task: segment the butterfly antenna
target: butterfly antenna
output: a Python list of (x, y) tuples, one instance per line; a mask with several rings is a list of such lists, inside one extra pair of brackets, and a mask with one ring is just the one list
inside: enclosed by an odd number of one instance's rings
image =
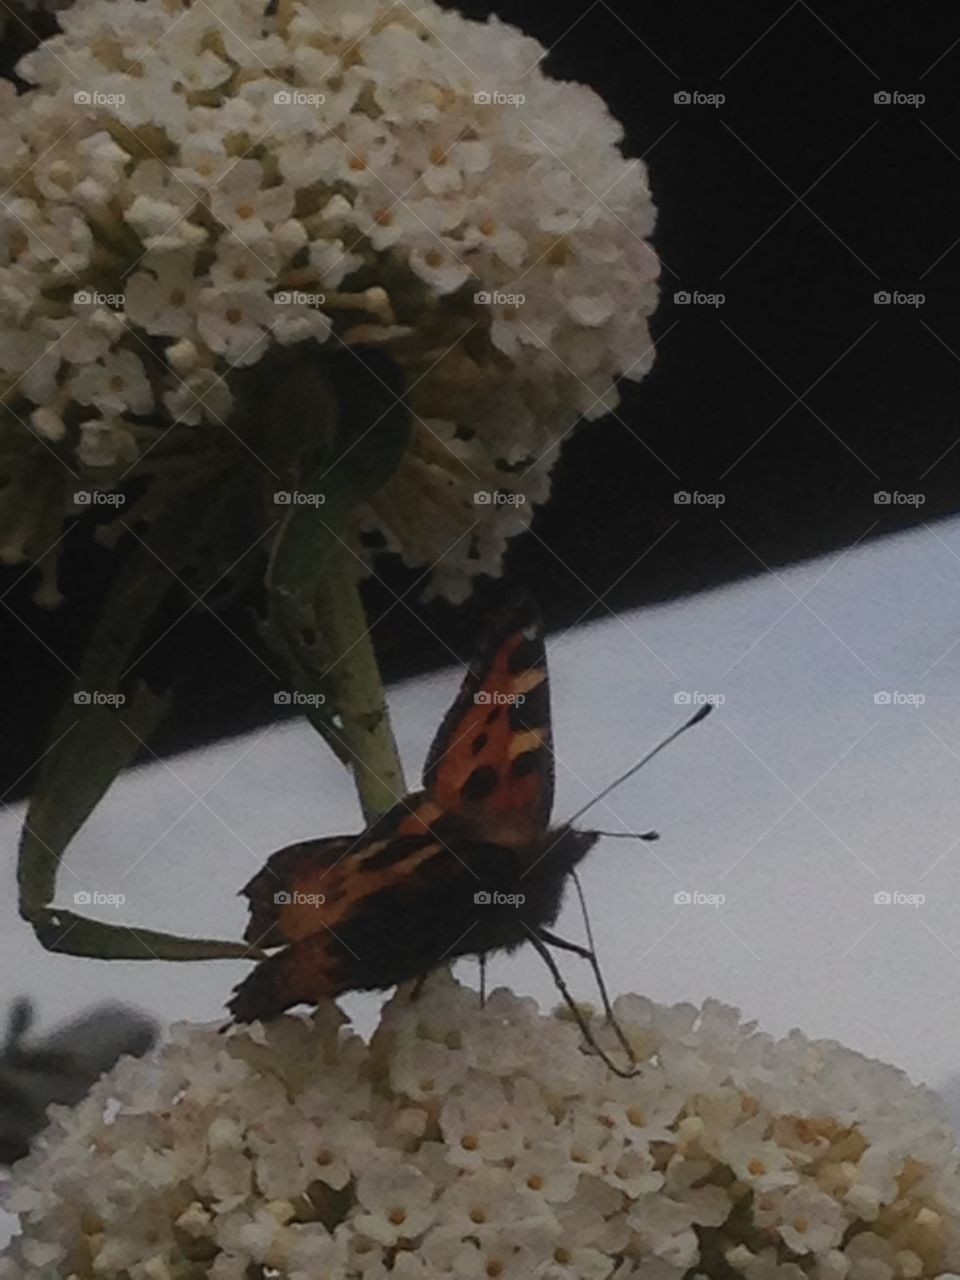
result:
[(594, 831), (593, 834), (613, 838), (635, 839), (650, 842), (654, 842), (660, 839), (659, 832), (653, 830), (646, 832), (604, 831)]
[[(590, 809), (631, 777), (666, 747), (684, 733), (705, 718), (713, 708), (713, 703), (704, 703), (689, 720), (671, 732), (628, 769), (604, 788), (570, 818), (565, 825), (572, 825)], [(654, 838), (656, 833), (649, 833), (638, 838)], [(627, 835), (632, 833), (621, 833)]]

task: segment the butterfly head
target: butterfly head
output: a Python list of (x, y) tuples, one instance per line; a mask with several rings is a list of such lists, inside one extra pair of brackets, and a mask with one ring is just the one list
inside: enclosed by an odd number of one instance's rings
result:
[(574, 828), (568, 824), (552, 827), (547, 833), (545, 846), (551, 871), (561, 875), (568, 873), (573, 870), (598, 841), (602, 833)]

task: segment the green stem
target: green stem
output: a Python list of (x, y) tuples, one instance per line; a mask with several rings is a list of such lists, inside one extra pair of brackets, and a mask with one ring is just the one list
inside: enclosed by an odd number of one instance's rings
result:
[(331, 550), (326, 571), (317, 585), (316, 614), (329, 652), (336, 655), (328, 674), (336, 691), (336, 705), (340, 720), (337, 732), (349, 756), (364, 817), (369, 822), (388, 810), (406, 791), (402, 767), (389, 716), (384, 688), (359, 587), (356, 560), (344, 547)]

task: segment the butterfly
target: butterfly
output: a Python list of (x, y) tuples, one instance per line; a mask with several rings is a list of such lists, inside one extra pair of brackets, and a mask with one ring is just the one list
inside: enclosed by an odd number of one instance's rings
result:
[[(575, 952), (592, 962), (608, 1017), (613, 1016), (593, 950), (552, 934), (570, 875), (603, 834), (633, 835), (576, 829), (572, 820), (551, 827), (554, 769), (546, 647), (539, 611), (530, 596), (517, 597), (494, 621), (429, 749), (420, 791), (409, 793), (361, 833), (305, 841), (277, 850), (243, 889), (251, 911), (245, 939), (270, 954), (238, 985), (227, 1007), (238, 1022), (267, 1019), (299, 1003), (315, 1004), (353, 990), (377, 990), (418, 978), (462, 955), (480, 957), (532, 943), (548, 963), (561, 992), (594, 1048), (599, 1052), (550, 952), (550, 947)], [(705, 714), (709, 704), (589, 803), (596, 803), (674, 737)], [(656, 839), (654, 831), (636, 838)]]

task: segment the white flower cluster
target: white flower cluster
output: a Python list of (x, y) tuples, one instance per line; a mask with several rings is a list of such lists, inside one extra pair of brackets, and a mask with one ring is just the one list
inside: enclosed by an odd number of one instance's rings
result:
[(214, 1028), (181, 1025), (150, 1059), (123, 1061), (76, 1110), (56, 1109), (36, 1152), (17, 1166), (8, 1207), (21, 1215), (22, 1232), (0, 1263), (1, 1279), (246, 1280), (249, 1276), (340, 1280), (487, 1280), (681, 1280), (692, 1274), (734, 1280), (910, 1280), (947, 1274), (957, 1266), (960, 1195), (956, 1145), (937, 1100), (898, 1071), (829, 1042), (811, 1042), (797, 1032), (776, 1042), (723, 1005), (661, 1007), (640, 996), (622, 996), (615, 1007), (643, 1068), (632, 1080), (619, 1079), (582, 1050), (576, 1027), (501, 989), (481, 1009), (476, 993), (437, 973), (417, 1003), (400, 993), (388, 1006), (369, 1045), (346, 1031), (333, 1005), (309, 1019), (290, 1017), (219, 1036)]
[(413, 565), (438, 561), (438, 588), (455, 598), (468, 593), (470, 576), (498, 571), (506, 537), (528, 525), (533, 504), (545, 498), (559, 443), (578, 417), (597, 418), (617, 402), (616, 377), (640, 378), (653, 362), (646, 318), (656, 305), (658, 262), (647, 241), (654, 218), (643, 164), (620, 153), (621, 128), (589, 87), (550, 80), (537, 66), (546, 52), (535, 40), (498, 21), (473, 22), (430, 1), (248, 0), (77, 0), (59, 16), (63, 32), (24, 57), (18, 71), (35, 88), (20, 96), (0, 82), (4, 143), (0, 164), (0, 396), (43, 440), (104, 477), (123, 470), (156, 441), (145, 425), (209, 428), (231, 419), (233, 370), (258, 363), (274, 348), (312, 339), (328, 348), (380, 341), (403, 367), (414, 417), (414, 441), (397, 477), (359, 520)]

